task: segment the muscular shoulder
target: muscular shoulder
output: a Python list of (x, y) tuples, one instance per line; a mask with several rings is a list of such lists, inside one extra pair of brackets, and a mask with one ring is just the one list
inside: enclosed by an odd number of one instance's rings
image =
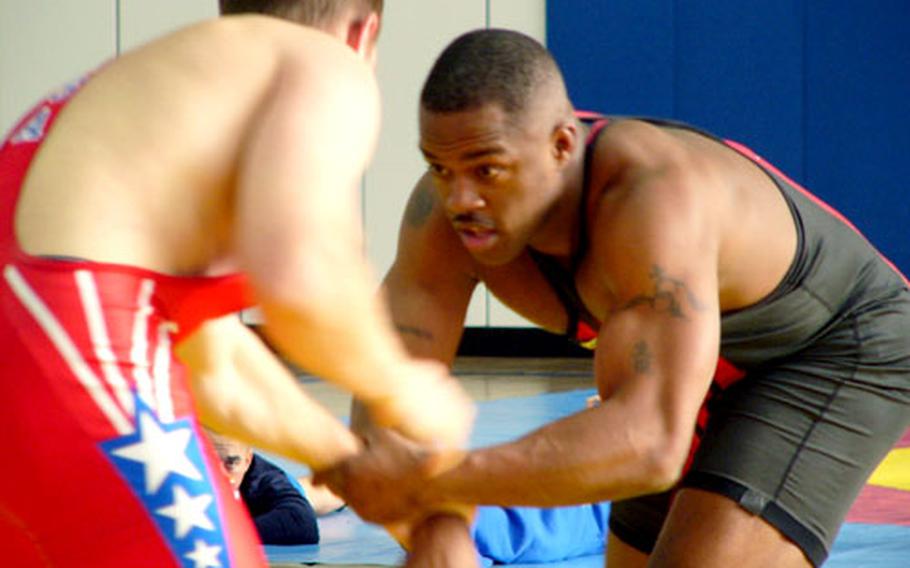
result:
[(673, 167), (685, 167), (687, 161), (692, 157), (681, 140), (666, 129), (640, 120), (619, 120), (605, 127), (597, 142), (595, 164), (596, 170), (608, 170), (613, 174), (651, 174), (663, 171)]
[[(378, 130), (380, 112), (378, 87), (371, 69), (342, 41), (322, 31), (264, 16), (238, 16), (220, 18), (190, 27), (150, 44), (136, 54), (134, 64), (125, 66), (125, 72), (146, 83), (149, 91), (174, 93), (172, 106), (183, 108), (184, 114), (209, 117), (197, 122), (205, 125), (203, 135), (212, 136), (208, 130), (214, 124), (226, 131), (221, 139), (240, 140), (247, 134), (247, 128), (264, 119), (263, 114), (280, 107), (288, 121), (311, 124), (317, 132), (339, 131), (338, 137), (349, 137), (353, 146), (371, 146)], [(359, 147), (352, 154), (367, 153)]]
[(279, 90), (300, 100), (298, 109), (311, 115), (321, 112), (349, 137), (352, 128), (360, 137), (373, 138), (378, 131), (380, 115), (380, 96), (374, 73), (367, 63), (341, 40), (320, 30), (265, 17), (254, 17), (247, 21), (242, 19), (238, 26), (247, 39), (257, 47), (271, 50), (276, 64), (271, 81), (272, 92)]
[[(376, 97), (378, 92), (370, 69), (343, 42), (332, 36), (316, 29), (265, 16), (244, 15), (218, 18), (187, 27), (131, 51), (123, 58), (133, 62), (125, 67), (139, 67), (146, 66), (175, 68), (178, 61), (196, 77), (219, 86), (235, 83), (238, 90), (256, 89), (259, 84), (267, 85), (278, 77), (283, 81), (305, 81), (315, 88), (325, 85), (336, 84), (339, 91), (354, 85), (362, 96)], [(230, 94), (221, 90), (220, 97)]]
[(475, 264), (452, 229), (429, 175), (425, 175), (418, 181), (409, 198), (401, 223), (397, 263), (402, 266), (409, 266), (432, 274), (438, 267), (445, 267), (448, 274), (453, 275), (452, 269), (474, 278), (477, 272)]
[(593, 246), (602, 253), (604, 261), (615, 257), (620, 264), (627, 262), (626, 255), (630, 250), (671, 249), (675, 246), (708, 252), (716, 247), (719, 176), (711, 159), (683, 135), (640, 121), (619, 121), (605, 130), (598, 142), (592, 180), (594, 191), (598, 193), (592, 226)]

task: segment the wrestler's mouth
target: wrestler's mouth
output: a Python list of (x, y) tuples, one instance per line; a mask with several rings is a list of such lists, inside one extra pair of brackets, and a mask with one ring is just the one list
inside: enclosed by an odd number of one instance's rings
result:
[(464, 222), (454, 221), (453, 226), (466, 249), (470, 252), (478, 252), (490, 248), (494, 243), (498, 237), (498, 233), (492, 225), (487, 223), (469, 222)]

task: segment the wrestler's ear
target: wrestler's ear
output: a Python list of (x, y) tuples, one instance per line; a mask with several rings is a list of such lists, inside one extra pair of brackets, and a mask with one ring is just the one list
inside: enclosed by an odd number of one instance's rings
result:
[(378, 13), (371, 11), (366, 15), (352, 20), (348, 25), (346, 42), (351, 48), (372, 65), (375, 65), (376, 53), (376, 49), (380, 27), (380, 17)]
[(580, 140), (578, 126), (575, 121), (563, 121), (555, 126), (551, 134), (550, 143), (551, 152), (555, 160), (561, 164), (567, 163), (575, 151)]

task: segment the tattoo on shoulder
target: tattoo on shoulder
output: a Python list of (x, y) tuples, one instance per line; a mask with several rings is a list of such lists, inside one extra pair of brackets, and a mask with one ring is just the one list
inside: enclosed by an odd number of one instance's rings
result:
[(632, 367), (636, 374), (645, 374), (650, 370), (652, 358), (652, 355), (645, 341), (639, 341), (633, 346), (632, 359)]
[(435, 201), (435, 197), (431, 188), (427, 187), (419, 187), (417, 190), (410, 198), (407, 205), (404, 218), (406, 223), (413, 227), (418, 227), (423, 225), (429, 217), (433, 209)]
[(428, 340), (433, 340), (434, 338), (433, 334), (423, 329), (417, 327), (404, 325), (400, 324), (396, 324), (396, 327), (399, 333), (413, 336), (421, 339)]
[(706, 306), (699, 300), (684, 281), (668, 276), (661, 267), (654, 265), (651, 271), (651, 277), (654, 287), (652, 293), (637, 295), (615, 311), (621, 311), (644, 305), (649, 306), (659, 312), (665, 312), (676, 318), (687, 319), (687, 310), (702, 311)]

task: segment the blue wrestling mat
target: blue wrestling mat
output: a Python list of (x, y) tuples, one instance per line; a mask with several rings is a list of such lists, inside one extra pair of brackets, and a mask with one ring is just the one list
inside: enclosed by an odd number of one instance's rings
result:
[[(544, 566), (566, 568), (603, 568), (603, 551), (597, 549), (603, 542), (608, 505), (598, 505), (585, 508), (567, 508), (557, 511), (552, 518), (537, 510), (505, 510), (494, 508), (480, 514), (477, 528), (479, 548), (514, 566)], [(899, 444), (873, 476), (841, 531), (825, 568), (905, 568), (910, 566), (910, 507), (903, 506), (910, 502), (910, 441), (910, 435)], [(265, 546), (270, 564), (336, 565), (367, 564), (381, 566), (400, 566), (404, 561), (404, 551), (381, 529), (362, 521), (349, 509), (320, 519), (321, 544), (305, 546)], [(481, 403), (472, 443), (474, 447), (485, 446), (513, 439), (546, 423), (584, 408), (587, 397), (595, 393), (592, 389), (571, 392), (495, 400)], [(277, 458), (277, 462), (294, 475), (306, 474), (306, 467)], [(540, 558), (561, 558), (562, 560), (540, 563)], [(565, 530), (565, 523), (573, 523), (571, 530)]]

